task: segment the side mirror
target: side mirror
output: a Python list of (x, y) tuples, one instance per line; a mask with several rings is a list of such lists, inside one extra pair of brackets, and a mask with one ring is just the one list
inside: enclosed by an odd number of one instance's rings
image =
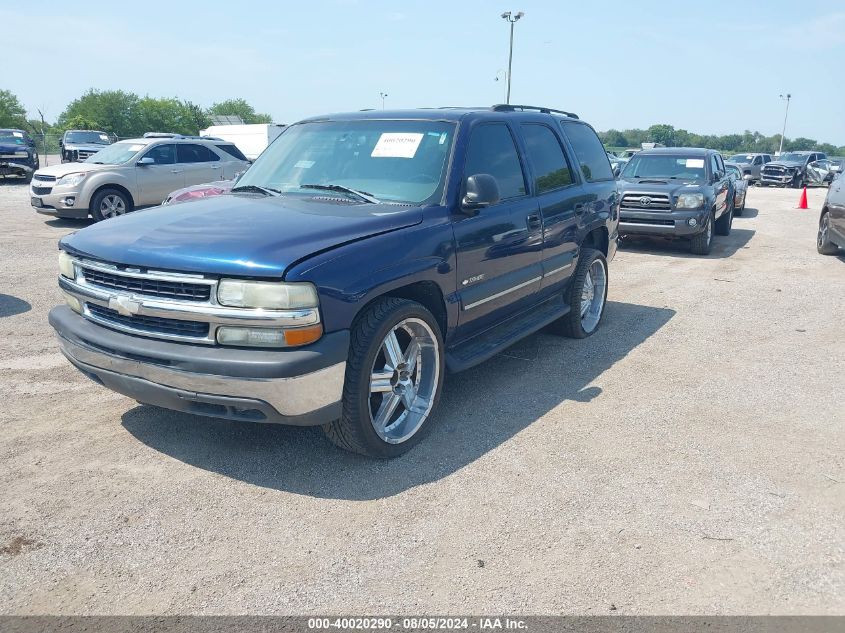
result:
[(146, 166), (155, 164), (155, 162), (153, 158), (149, 157), (144, 157), (137, 161), (137, 166)]
[(500, 194), (497, 182), (494, 177), (488, 174), (475, 174), (467, 178), (466, 183), (466, 192), (462, 200), (462, 208), (465, 210), (476, 210), (496, 204), (500, 198)]
[(622, 170), (620, 165), (617, 165), (613, 167), (613, 174), (614, 178), (618, 178), (621, 173)]

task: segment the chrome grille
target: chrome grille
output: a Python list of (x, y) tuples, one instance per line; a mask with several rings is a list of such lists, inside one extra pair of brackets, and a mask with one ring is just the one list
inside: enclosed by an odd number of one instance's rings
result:
[(634, 209), (646, 211), (667, 211), (671, 209), (669, 196), (665, 194), (653, 193), (628, 193), (623, 195), (620, 207), (621, 210)]
[(86, 303), (86, 310), (94, 319), (138, 331), (153, 334), (165, 334), (182, 337), (189, 337), (204, 338), (208, 336), (210, 324), (201, 322), (137, 315), (125, 316), (112, 309), (92, 303)]
[(34, 181), (55, 183), (57, 179), (57, 177), (49, 175), (39, 174), (36, 173), (33, 177)]
[(199, 284), (187, 282), (159, 279), (153, 276), (145, 277), (121, 275), (119, 271), (111, 272), (98, 268), (87, 267), (83, 264), (80, 269), (85, 282), (102, 288), (127, 291), (153, 297), (202, 302), (209, 302), (211, 293), (211, 286), (207, 284)]
[(781, 176), (785, 175), (787, 172), (786, 168), (778, 166), (766, 166), (763, 170), (763, 175)]

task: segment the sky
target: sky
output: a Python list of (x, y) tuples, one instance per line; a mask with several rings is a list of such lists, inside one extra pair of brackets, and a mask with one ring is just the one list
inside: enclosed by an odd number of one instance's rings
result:
[(0, 3), (0, 20), (7, 37), (18, 23), (27, 37), (8, 51), (22, 63), (4, 63), (0, 69), (0, 87), (15, 92), (33, 117), (38, 107), (54, 121), (70, 101), (90, 88), (121, 89), (157, 97), (177, 97), (205, 105), (240, 96), (282, 124), (317, 114), (381, 107), (380, 91), (388, 108), (454, 105), (487, 105), (504, 101), (504, 72), (507, 67), (509, 26), (499, 15), (505, 10), (526, 12), (515, 28), (511, 102), (547, 106), (576, 112), (599, 130), (639, 128), (662, 122), (697, 133), (722, 134), (753, 130), (768, 135), (781, 133), (785, 103), (778, 95), (792, 93), (786, 137), (806, 137), (845, 146), (845, 5), (835, 2), (804, 3), (793, 0), (710, 0), (705, 2), (518, 0), (489, 1), (479, 0), (330, 0), (286, 1), (146, 0), (138, 2), (42, 0), (37, 2)]

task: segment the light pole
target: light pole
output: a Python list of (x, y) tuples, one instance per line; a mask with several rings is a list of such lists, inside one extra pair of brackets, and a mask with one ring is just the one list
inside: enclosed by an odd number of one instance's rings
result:
[(524, 12), (520, 12), (513, 14), (509, 11), (501, 14), (501, 17), (510, 23), (510, 34), (509, 55), (507, 77), (506, 105), (510, 103), (512, 68), (513, 46), (514, 24), (524, 16)]
[(783, 94), (779, 95), (780, 98), (786, 101), (786, 107), (784, 120), (782, 133), (780, 141), (780, 145), (778, 155), (782, 154), (782, 151), (788, 115), (789, 105), (791, 98), (791, 94), (787, 93), (785, 97)]
[(382, 102), (382, 108), (384, 111), (385, 107), (385, 98), (389, 96), (387, 93), (381, 92), (379, 94), (381, 98)]

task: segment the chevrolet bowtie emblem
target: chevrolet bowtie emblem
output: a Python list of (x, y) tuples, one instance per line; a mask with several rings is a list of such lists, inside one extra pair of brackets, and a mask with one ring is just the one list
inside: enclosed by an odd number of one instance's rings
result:
[(125, 296), (110, 296), (108, 307), (113, 310), (117, 311), (121, 316), (131, 316), (137, 314), (142, 303)]

